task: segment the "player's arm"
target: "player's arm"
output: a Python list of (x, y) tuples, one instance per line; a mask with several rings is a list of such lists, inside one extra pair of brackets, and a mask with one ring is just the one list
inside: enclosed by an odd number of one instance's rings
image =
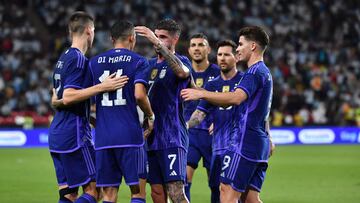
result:
[(146, 128), (144, 132), (144, 136), (145, 138), (150, 134), (153, 129), (154, 122), (155, 118), (155, 116), (153, 112), (150, 104), (149, 99), (147, 95), (146, 87), (141, 83), (136, 83), (135, 86), (135, 97), (137, 104), (144, 113), (145, 117), (144, 121)]
[(188, 129), (198, 125), (205, 119), (206, 115), (206, 113), (198, 109), (196, 109), (192, 114), (189, 120), (186, 124)]
[(203, 99), (214, 105), (219, 106), (225, 107), (233, 105), (238, 105), (240, 104), (247, 99), (247, 95), (244, 90), (240, 89), (242, 88), (238, 88), (233, 92), (214, 92), (198, 89), (192, 89), (188, 88), (181, 91), (181, 95), (184, 100), (186, 101)]
[(165, 59), (168, 64), (177, 77), (185, 79), (185, 78), (189, 77), (190, 73), (190, 72), (189, 68), (184, 65), (175, 55), (175, 54), (170, 51), (158, 38), (150, 29), (144, 26), (136, 26), (135, 29), (136, 33), (147, 38), (154, 46), (157, 52), (161, 54)]
[(90, 124), (94, 127), (96, 127), (96, 105), (94, 104), (92, 104), (90, 108), (90, 119), (89, 117), (90, 121), (89, 119)]
[(53, 88), (52, 91), (51, 103), (52, 107), (57, 108), (65, 107), (65, 105), (63, 103), (63, 99), (58, 99), (55, 88)]
[(180, 60), (178, 57), (176, 57), (174, 53), (170, 53), (172, 52), (164, 45), (159, 41), (155, 44), (155, 47), (156, 51), (160, 53), (165, 59), (168, 64), (177, 77), (180, 78), (184, 79), (190, 76), (190, 72), (189, 68), (184, 65)]
[(270, 143), (270, 148), (271, 146), (270, 152), (270, 156), (272, 156), (275, 150), (275, 145), (272, 140), (272, 138), (270, 132), (270, 124), (269, 120), (266, 120), (265, 127), (267, 133), (269, 137)]
[(116, 77), (116, 73), (113, 73), (104, 80), (103, 82), (93, 86), (84, 89), (66, 88), (63, 93), (63, 104), (65, 105), (69, 105), (77, 103), (85, 100), (102, 92), (113, 91), (123, 87), (128, 81), (128, 77), (124, 76)]

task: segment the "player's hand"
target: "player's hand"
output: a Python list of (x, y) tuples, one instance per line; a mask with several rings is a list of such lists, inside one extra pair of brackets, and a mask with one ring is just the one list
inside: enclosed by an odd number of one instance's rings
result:
[(203, 94), (202, 95), (203, 91), (203, 90), (198, 89), (186, 88), (188, 89), (183, 89), (181, 92), (181, 96), (184, 100), (185, 101), (193, 100), (197, 100), (201, 99)]
[(57, 98), (59, 97), (57, 96), (55, 88), (52, 89), (51, 105), (55, 108), (61, 107), (60, 106), (60, 105), (62, 102), (62, 100)]
[(154, 127), (154, 120), (148, 119), (150, 118), (145, 118), (143, 123), (144, 133), (143, 132), (144, 136), (144, 140), (145, 138), (146, 140), (151, 133)]
[(136, 26), (135, 28), (135, 32), (140, 36), (142, 36), (146, 38), (152, 43), (155, 45), (158, 45), (156, 44), (161, 43), (160, 41), (151, 29), (150, 29), (145, 26)]
[(270, 144), (271, 150), (270, 148), (270, 153), (269, 157), (271, 157), (273, 154), (275, 150), (275, 145), (270, 138)]
[(125, 86), (129, 79), (128, 77), (124, 75), (119, 77), (116, 77), (116, 72), (107, 77), (102, 83), (100, 83), (102, 91), (105, 92), (109, 91), (113, 91), (121, 88)]
[(213, 135), (214, 126), (214, 122), (213, 124), (212, 122), (209, 128), (208, 127), (209, 135)]

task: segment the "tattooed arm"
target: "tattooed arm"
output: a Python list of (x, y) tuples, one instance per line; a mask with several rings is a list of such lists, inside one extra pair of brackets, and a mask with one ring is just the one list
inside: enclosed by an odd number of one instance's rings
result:
[(165, 46), (159, 41), (155, 46), (156, 51), (162, 55), (177, 77), (182, 78), (186, 78), (190, 75), (190, 71), (188, 67), (187, 67)]
[(189, 68), (184, 65), (175, 55), (175, 54), (170, 51), (158, 38), (150, 29), (144, 26), (136, 26), (135, 28), (135, 32), (141, 36), (146, 37), (154, 46), (157, 52), (158, 53), (159, 53), (164, 57), (166, 61), (177, 77), (182, 78), (186, 78), (190, 75), (190, 71)]
[(187, 127), (190, 128), (191, 128), (199, 124), (203, 121), (206, 116), (206, 113), (200, 110), (196, 109), (191, 116), (191, 117), (187, 123)]

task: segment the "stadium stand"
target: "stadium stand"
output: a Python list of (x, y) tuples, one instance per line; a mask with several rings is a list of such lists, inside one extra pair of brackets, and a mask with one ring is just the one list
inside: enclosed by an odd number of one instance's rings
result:
[[(96, 34), (94, 46), (89, 57), (110, 47), (107, 30), (116, 18), (128, 19), (138, 25), (142, 24), (151, 26), (161, 18), (173, 18), (182, 24), (184, 32), (179, 47), (179, 53), (187, 53), (187, 39), (191, 35), (200, 31), (208, 35), (210, 43), (214, 45), (219, 40), (226, 38), (237, 40), (237, 30), (245, 25), (256, 25), (264, 27), (271, 35), (271, 44), (265, 59), (273, 74), (274, 80), (274, 94), (271, 118), (271, 124), (275, 126), (294, 125), (298, 126), (319, 125), (360, 125), (360, 2), (355, 0), (343, 1), (302, 0), (296, 1), (277, 0), (271, 1), (250, 0), (242, 1), (230, 0), (222, 1), (218, 0), (178, 1), (131, 0), (118, 1), (92, 0), (88, 1), (56, 0), (49, 1), (41, 0), (26, 1), (25, 0), (3, 1), (0, 7), (0, 126), (16, 126), (25, 122), (23, 118), (30, 118), (35, 126), (46, 126), (51, 118), (52, 110), (49, 104), (53, 63), (59, 54), (68, 44), (67, 33), (64, 32), (67, 18), (74, 10), (85, 10), (96, 17)], [(149, 57), (154, 54), (152, 47), (138, 36), (138, 52)], [(215, 59), (213, 53), (211, 59)]]

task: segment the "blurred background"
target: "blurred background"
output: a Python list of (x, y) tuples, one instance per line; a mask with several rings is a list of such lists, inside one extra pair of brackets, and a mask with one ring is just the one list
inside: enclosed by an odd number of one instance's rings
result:
[[(183, 0), (179, 1), (165, 0), (35, 0), (1, 0), (0, 9), (0, 161), (0, 202), (57, 202), (57, 189), (53, 167), (47, 148), (47, 128), (54, 112), (50, 106), (53, 68), (60, 54), (70, 45), (66, 26), (68, 18), (74, 11), (82, 10), (94, 15), (96, 24), (94, 46), (88, 53), (88, 57), (111, 48), (109, 37), (109, 29), (116, 19), (128, 19), (136, 25), (145, 25), (151, 28), (162, 18), (174, 18), (181, 26), (183, 31), (177, 49), (178, 53), (187, 55), (188, 41), (192, 34), (202, 32), (208, 36), (210, 44), (214, 48), (210, 57), (211, 62), (215, 63), (215, 45), (217, 41), (228, 38), (238, 42), (237, 32), (242, 26), (255, 25), (263, 27), (270, 35), (271, 43), (265, 54), (265, 62), (272, 72), (274, 84), (274, 95), (270, 118), (273, 140), (278, 144), (275, 155), (271, 158), (267, 177), (262, 195), (263, 201), (272, 203), (335, 202), (360, 202), (360, 146), (360, 0)], [(204, 189), (206, 185), (206, 172), (200, 166), (193, 182), (193, 202), (209, 202), (209, 190)], [(151, 58), (154, 54), (152, 46), (141, 37), (137, 37), (136, 51)], [(128, 200), (128, 190), (123, 186), (119, 201)], [(240, 64), (239, 69), (246, 70)]]

